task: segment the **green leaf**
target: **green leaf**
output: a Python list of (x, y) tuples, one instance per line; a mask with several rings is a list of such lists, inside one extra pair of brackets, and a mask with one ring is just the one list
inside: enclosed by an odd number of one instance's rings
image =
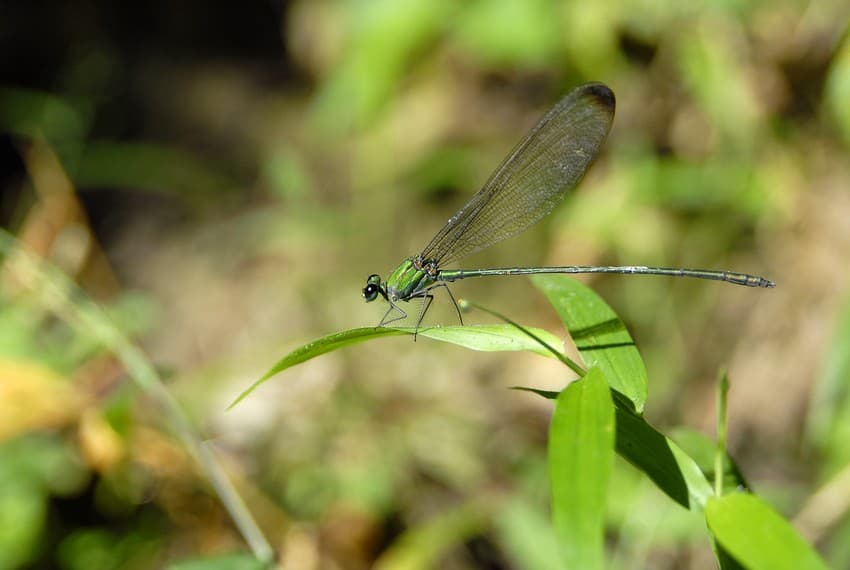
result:
[(726, 549), (715, 540), (712, 541), (712, 546), (714, 550), (720, 570), (746, 570)]
[[(516, 328), (509, 325), (482, 325), (478, 326), (453, 326), (418, 329), (418, 336), (449, 343), (479, 351), (528, 351), (547, 356), (553, 356), (548, 350)], [(227, 409), (231, 409), (262, 384), (276, 374), (301, 363), (326, 353), (354, 344), (377, 338), (390, 336), (413, 335), (417, 330), (412, 327), (400, 328), (369, 327), (347, 330), (329, 335), (313, 341), (292, 351), (281, 359), (267, 372), (234, 400)], [(562, 348), (562, 343), (557, 337), (546, 331), (539, 329), (530, 329), (536, 335), (552, 347)]]
[[(641, 417), (631, 410), (629, 400), (615, 391), (611, 391), (615, 406), (616, 430), (616, 451), (625, 459), (645, 474), (668, 496), (684, 507), (696, 511), (702, 509), (708, 499), (713, 493), (711, 486), (697, 463), (674, 442), (656, 430)], [(559, 393), (518, 386), (516, 389), (535, 393), (547, 399), (556, 399)]]
[(66, 100), (44, 91), (0, 87), (0, 131), (26, 137), (43, 137), (54, 144), (59, 144), (78, 141), (84, 137), (87, 126), (86, 120), (76, 108)]
[(795, 531), (791, 525), (770, 507), (756, 496), (742, 493), (734, 493), (718, 498), (712, 498), (706, 506), (706, 519), (709, 527), (718, 543), (731, 555), (746, 568), (756, 569), (784, 570), (827, 569), (826, 565), (812, 547)]
[[(419, 330), (418, 335), (432, 339), (453, 344), (474, 350), (491, 352), (502, 351), (528, 351), (549, 357), (553, 356), (547, 349), (521, 331), (510, 325), (496, 325), (455, 326), (441, 327)], [(549, 332), (538, 328), (528, 328), (531, 332), (550, 346), (562, 351), (563, 343), (561, 339)], [(398, 329), (413, 335), (414, 328)]]
[(646, 368), (634, 343), (625, 326), (612, 309), (589, 288), (570, 278), (559, 275), (532, 276), (532, 281), (546, 296), (570, 333), (587, 366), (598, 366), (612, 388), (624, 395), (632, 402), (636, 411), (642, 412), (647, 396), (647, 379)]
[(702, 509), (713, 493), (713, 489), (697, 463), (672, 440), (659, 432), (615, 397), (616, 406), (617, 438), (617, 452), (625, 459), (648, 476), (662, 491), (684, 507), (696, 511)]
[(558, 397), (550, 429), (548, 453), (554, 522), (563, 560), (566, 568), (596, 569), (604, 567), (604, 528), (609, 479), (613, 463), (614, 417), (610, 391), (603, 373), (597, 368), (591, 368), (583, 378), (570, 384)]

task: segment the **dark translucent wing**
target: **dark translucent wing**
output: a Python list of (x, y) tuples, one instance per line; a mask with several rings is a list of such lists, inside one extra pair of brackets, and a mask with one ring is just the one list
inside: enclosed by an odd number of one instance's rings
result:
[(589, 83), (576, 88), (557, 103), (521, 141), (467, 204), (452, 217), (421, 253), (423, 258), (443, 265), (508, 238), (528, 228), (550, 212), (561, 200), (565, 194), (576, 186), (596, 156), (611, 127), (615, 106), (614, 93), (602, 83)]

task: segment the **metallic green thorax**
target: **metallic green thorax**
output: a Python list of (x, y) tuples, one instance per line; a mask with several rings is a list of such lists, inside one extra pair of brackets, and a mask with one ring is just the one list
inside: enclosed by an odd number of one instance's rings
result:
[(426, 289), (436, 281), (435, 275), (430, 274), (426, 267), (419, 263), (416, 257), (410, 257), (405, 259), (399, 267), (389, 275), (386, 281), (386, 291), (387, 295), (391, 301), (407, 300)]

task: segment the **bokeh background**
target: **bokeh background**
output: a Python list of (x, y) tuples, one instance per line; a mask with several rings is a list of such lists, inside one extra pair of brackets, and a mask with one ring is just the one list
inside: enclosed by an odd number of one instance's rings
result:
[[(517, 384), (557, 390), (568, 381), (561, 366), (535, 355), (474, 353), (422, 339), (388, 338), (329, 354), (276, 377), (230, 412), (226, 405), (287, 351), (326, 333), (377, 323), (385, 308), (359, 298), (367, 274), (387, 274), (404, 256), (416, 253), (477, 188), (536, 119), (567, 90), (589, 79), (607, 82), (619, 98), (615, 126), (600, 158), (581, 186), (556, 212), (526, 234), (466, 260), (464, 266), (555, 264), (644, 264), (731, 269), (764, 275), (779, 283), (775, 290), (753, 290), (710, 282), (618, 276), (585, 278), (624, 319), (647, 363), (651, 382), (647, 418), (665, 433), (714, 432), (714, 391), (719, 370), (730, 371), (730, 450), (753, 487), (796, 525), (835, 567), (850, 567), (850, 154), (850, 5), (845, 0), (708, 2), (497, 0), (314, 0), (236, 3), (33, 0), (0, 4), (0, 221), (5, 229), (0, 287), (0, 568), (157, 568), (201, 558), (250, 552), (179, 426), (144, 371), (151, 366), (237, 491), (282, 565), (289, 568), (556, 568), (547, 554), (548, 518), (545, 449), (550, 403), (506, 388)], [(703, 518), (676, 506), (621, 460), (611, 485), (609, 560), (611, 568), (713, 568)], [(524, 277), (458, 283), (454, 293), (566, 337), (551, 309)], [(121, 340), (104, 341), (99, 321), (61, 275), (77, 283), (147, 355), (136, 369), (117, 358)], [(443, 295), (427, 317), (432, 324), (454, 323), (453, 308)], [(245, 558), (223, 558), (224, 568), (247, 563)], [(490, 322), (485, 314), (471, 313), (467, 322)]]

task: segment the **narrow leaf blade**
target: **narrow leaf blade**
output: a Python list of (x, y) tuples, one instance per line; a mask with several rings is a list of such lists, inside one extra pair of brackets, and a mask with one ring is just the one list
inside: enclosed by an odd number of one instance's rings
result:
[[(437, 327), (418, 330), (418, 336), (452, 344), (479, 351), (528, 351), (549, 357), (553, 355), (538, 343), (513, 326), (496, 324), (496, 325)], [(371, 339), (391, 336), (412, 335), (417, 331), (413, 328), (366, 327), (346, 330), (322, 337), (295, 349), (276, 362), (264, 375), (245, 390), (229, 405), (228, 409), (232, 408), (244, 399), (262, 384), (277, 374), (296, 365), (326, 353)], [(563, 343), (554, 335), (541, 329), (529, 329), (551, 346), (562, 350)]]
[(566, 568), (600, 569), (604, 567), (604, 527), (608, 484), (613, 462), (614, 428), (614, 412), (609, 389), (603, 373), (597, 368), (591, 368), (585, 377), (572, 383), (559, 395), (551, 424), (548, 451), (554, 522), (563, 560)]
[(701, 510), (713, 493), (712, 487), (697, 463), (672, 440), (655, 429), (641, 417), (617, 401), (616, 416), (617, 452), (625, 459), (648, 476), (661, 490), (685, 508), (696, 511)]
[[(673, 441), (656, 430), (641, 417), (633, 412), (625, 398), (612, 391), (615, 407), (616, 429), (616, 449), (618, 454), (644, 473), (665, 493), (672, 499), (684, 507), (696, 511), (701, 510), (712, 495), (712, 488), (698, 464)], [(559, 393), (523, 387), (515, 389), (532, 392), (553, 401)]]
[[(419, 330), (418, 335), (432, 339), (453, 344), (478, 351), (527, 351), (549, 357), (553, 356), (549, 351), (516, 327), (506, 324), (496, 324), (492, 325), (460, 326), (437, 327)], [(563, 341), (553, 334), (542, 329), (534, 328), (527, 328), (550, 347), (563, 351)], [(412, 335), (413, 329), (402, 329)]]
[(828, 567), (812, 547), (795, 531), (791, 525), (769, 506), (756, 496), (743, 493), (734, 493), (718, 498), (712, 498), (706, 506), (706, 519), (709, 527), (718, 543), (743, 566), (751, 569), (792, 570), (811, 569), (824, 570)]
[(532, 277), (532, 281), (544, 294), (553, 306), (571, 335), (587, 366), (598, 366), (613, 388), (631, 400), (636, 411), (642, 412), (647, 396), (647, 375), (645, 366), (632, 338), (623, 323), (606, 303), (589, 288), (574, 280), (562, 275), (537, 275)]

